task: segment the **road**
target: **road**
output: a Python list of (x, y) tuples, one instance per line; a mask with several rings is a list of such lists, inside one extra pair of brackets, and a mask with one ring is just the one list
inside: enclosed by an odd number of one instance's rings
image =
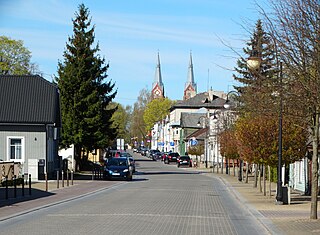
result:
[(33, 234), (122, 234), (137, 234), (141, 235), (162, 234), (193, 234), (197, 235), (208, 234), (270, 234), (260, 222), (252, 211), (242, 205), (235, 194), (218, 178), (206, 173), (201, 172), (194, 169), (178, 169), (175, 164), (166, 165), (161, 162), (155, 162), (136, 154), (137, 172), (132, 182), (124, 182), (108, 189), (67, 202), (15, 217), (0, 223), (0, 234)]

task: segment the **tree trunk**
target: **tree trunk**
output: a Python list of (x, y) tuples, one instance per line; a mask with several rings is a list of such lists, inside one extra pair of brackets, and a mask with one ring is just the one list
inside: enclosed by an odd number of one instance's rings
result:
[(235, 159), (233, 159), (233, 174), (235, 177)]
[(259, 192), (263, 193), (262, 192), (262, 188), (261, 177), (261, 169), (260, 171), (261, 166), (262, 165), (258, 164), (258, 174), (259, 188)]
[(271, 172), (270, 165), (268, 165), (268, 174), (269, 188), (269, 196), (271, 199), (272, 194), (271, 196)]
[(312, 145), (313, 152), (312, 159), (312, 176), (311, 195), (311, 206), (310, 219), (317, 219), (317, 207), (318, 187), (318, 154), (319, 134), (319, 115), (318, 111), (316, 111), (313, 117), (314, 118), (313, 123), (314, 121), (313, 131), (312, 129), (313, 134)]
[(266, 196), (266, 176), (265, 172), (266, 168), (264, 163), (262, 167), (263, 175), (263, 195)]
[(74, 159), (76, 163), (75, 166), (75, 171), (78, 171), (76, 172), (80, 171), (80, 167), (81, 155), (81, 146), (77, 144), (75, 144), (74, 147)]
[(247, 161), (246, 164), (246, 177), (245, 175), (246, 178), (245, 183), (248, 183), (249, 167), (250, 165)]
[(258, 170), (258, 166), (255, 162), (254, 167), (255, 170), (254, 175), (254, 183), (253, 187), (256, 188), (257, 188), (257, 178)]

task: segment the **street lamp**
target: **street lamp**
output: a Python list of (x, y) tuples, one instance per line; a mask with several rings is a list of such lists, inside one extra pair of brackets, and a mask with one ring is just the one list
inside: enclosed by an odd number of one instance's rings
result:
[[(283, 204), (283, 200), (282, 181), (282, 127), (283, 111), (283, 107), (282, 86), (282, 80), (283, 76), (282, 71), (282, 62), (279, 63), (277, 50), (276, 43), (271, 34), (270, 36), (274, 41), (276, 58), (277, 62), (277, 66), (280, 67), (280, 71), (277, 71), (277, 75), (279, 79), (280, 84), (279, 97), (279, 117), (278, 138), (278, 158), (277, 179), (277, 191), (276, 200), (277, 204)], [(247, 61), (247, 65), (250, 71), (256, 71), (260, 68), (261, 62), (262, 61), (261, 56), (257, 56), (253, 54), (253, 55), (249, 57)], [(257, 54), (256, 50), (255, 53)]]
[[(229, 91), (227, 94), (226, 103), (225, 101), (224, 107), (225, 109), (229, 109), (231, 108), (231, 104), (232, 102), (230, 100), (229, 96), (232, 94), (237, 95), (235, 96), (239, 97), (239, 93), (236, 91)], [(239, 166), (239, 170), (238, 179), (240, 181), (242, 181), (242, 170), (243, 172), (242, 168), (243, 162), (240, 158)], [(226, 167), (226, 174), (228, 174), (228, 161), (225, 163), (227, 164)]]

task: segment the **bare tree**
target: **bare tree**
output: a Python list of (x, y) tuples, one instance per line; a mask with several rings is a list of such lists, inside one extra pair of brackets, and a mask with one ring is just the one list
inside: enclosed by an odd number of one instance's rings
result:
[(311, 197), (311, 208), (310, 219), (317, 219), (318, 172), (319, 125), (320, 109), (320, 7), (319, 0), (269, 0), (271, 7), (271, 12), (266, 12), (260, 7), (261, 12), (268, 23), (267, 27), (276, 40), (278, 45), (278, 50), (285, 67), (284, 75), (287, 77), (289, 84), (284, 87), (284, 93), (287, 98), (287, 105), (294, 104), (295, 108), (289, 110), (295, 110), (294, 115), (302, 118), (307, 122), (310, 130), (310, 135), (312, 138), (312, 174)]

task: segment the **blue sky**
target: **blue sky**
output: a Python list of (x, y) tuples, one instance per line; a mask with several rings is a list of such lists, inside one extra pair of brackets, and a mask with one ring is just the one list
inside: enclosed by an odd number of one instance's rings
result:
[[(68, 37), (72, 35), (72, 21), (80, 3), (84, 3), (89, 9), (92, 22), (95, 26), (96, 44), (98, 41), (101, 50), (99, 54), (111, 63), (108, 73), (110, 79), (115, 82), (118, 93), (115, 101), (125, 105), (132, 105), (137, 99), (140, 90), (144, 88), (151, 90), (156, 68), (158, 50), (160, 54), (162, 78), (165, 88), (165, 95), (172, 100), (182, 99), (184, 86), (187, 78), (190, 50), (192, 52), (195, 78), (198, 88), (198, 93), (206, 91), (210, 87), (218, 91), (229, 91), (235, 83), (232, 78), (232, 70), (236, 63), (236, 55), (221, 40), (230, 45), (237, 50), (241, 50), (249, 36), (243, 26), (254, 25), (259, 16), (253, 0), (117, 0), (85, 0), (81, 1), (73, 0), (0, 0), (0, 30), (1, 34), (16, 40), (22, 40), (24, 44), (32, 53), (32, 61), (38, 64), (40, 70), (45, 78), (51, 81), (53, 76), (57, 74), (57, 65), (59, 60), (63, 60), (63, 53)], [(263, 5), (263, 0), (257, 2)]]

